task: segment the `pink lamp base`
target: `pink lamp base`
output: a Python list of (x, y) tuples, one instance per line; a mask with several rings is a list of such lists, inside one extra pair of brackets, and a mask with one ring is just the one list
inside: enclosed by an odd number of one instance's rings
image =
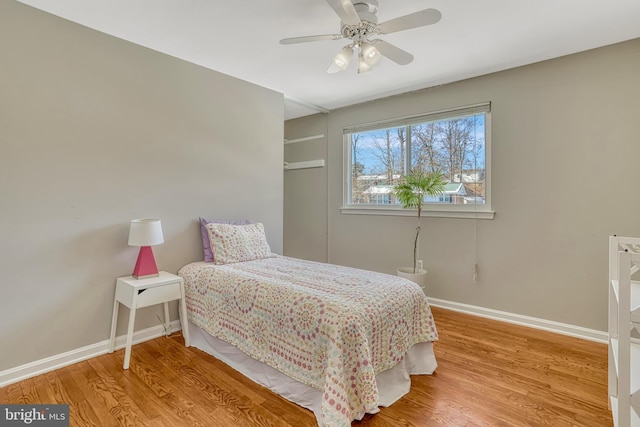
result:
[(159, 277), (158, 270), (154, 257), (151, 246), (141, 246), (140, 249), (136, 264), (133, 272), (132, 276), (137, 279), (142, 279), (152, 277)]

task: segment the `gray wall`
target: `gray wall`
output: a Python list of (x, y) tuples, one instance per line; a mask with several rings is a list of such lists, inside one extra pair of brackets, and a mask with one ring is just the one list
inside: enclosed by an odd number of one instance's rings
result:
[[(423, 222), (421, 249), (428, 272), (428, 293), (431, 297), (555, 321), (603, 331), (607, 329), (607, 237), (611, 234), (640, 236), (640, 198), (638, 192), (640, 145), (640, 39), (620, 44), (468, 80), (332, 111), (328, 118), (328, 262), (393, 273), (396, 268), (410, 263), (415, 218), (405, 217), (350, 215), (341, 214), (343, 165), (343, 128), (351, 125), (417, 114), (487, 101), (492, 101), (492, 198), (496, 214), (493, 220), (430, 218)], [(472, 269), (476, 247), (479, 270), (479, 283), (473, 283)], [(285, 123), (285, 133), (299, 124), (297, 120)], [(285, 199), (299, 197), (286, 191)], [(474, 225), (478, 239), (474, 245)]]
[(328, 192), (327, 185), (327, 134), (328, 117), (325, 113), (287, 122), (285, 134), (287, 140), (323, 135), (321, 138), (286, 144), (284, 150), (284, 161), (289, 162), (304, 162), (314, 160), (325, 160), (325, 166), (320, 168), (309, 168), (284, 171), (284, 221), (287, 225), (284, 230), (284, 255), (316, 261), (326, 262), (328, 258), (328, 251), (327, 238), (328, 234), (327, 213)]
[[(130, 275), (139, 249), (127, 246), (129, 220), (148, 216), (161, 218), (166, 242), (154, 248), (159, 268), (174, 273), (185, 263), (203, 259), (197, 219), (199, 215), (217, 218), (250, 218), (264, 223), (272, 251), (282, 253), (283, 213), (283, 95), (79, 26), (13, 1), (0, 1), (0, 270), (2, 277), (0, 303), (0, 371), (108, 339), (116, 276)], [(138, 314), (136, 329), (157, 325), (161, 307), (149, 307)], [(124, 333), (127, 310), (123, 309), (119, 333)], [(177, 319), (176, 304), (172, 305), (172, 318)]]

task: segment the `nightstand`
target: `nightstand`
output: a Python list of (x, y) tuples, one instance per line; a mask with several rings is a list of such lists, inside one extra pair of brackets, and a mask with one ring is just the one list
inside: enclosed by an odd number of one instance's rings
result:
[(163, 303), (165, 328), (168, 332), (169, 318), (168, 301), (180, 300), (179, 312), (183, 336), (186, 348), (190, 346), (186, 305), (184, 294), (184, 283), (182, 277), (161, 270), (158, 277), (139, 279), (130, 276), (117, 278), (111, 329), (109, 353), (114, 351), (119, 304), (122, 304), (130, 308), (123, 369), (129, 368), (136, 310), (140, 308)]

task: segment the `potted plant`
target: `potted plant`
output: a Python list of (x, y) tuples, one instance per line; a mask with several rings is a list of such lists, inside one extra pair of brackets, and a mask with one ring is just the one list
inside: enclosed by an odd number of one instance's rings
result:
[(419, 258), (419, 240), (421, 228), (420, 222), (424, 200), (426, 196), (434, 196), (442, 194), (444, 191), (446, 183), (443, 173), (439, 171), (431, 172), (426, 172), (419, 168), (415, 168), (409, 174), (405, 176), (403, 181), (393, 187), (393, 193), (404, 208), (408, 208), (417, 209), (417, 224), (413, 250), (413, 267), (402, 267), (397, 270), (399, 276), (408, 278), (424, 288), (425, 282), (426, 272), (418, 262)]

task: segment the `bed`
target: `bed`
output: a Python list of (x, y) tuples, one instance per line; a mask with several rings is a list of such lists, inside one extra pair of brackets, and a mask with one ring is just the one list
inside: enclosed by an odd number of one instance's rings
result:
[(215, 257), (213, 262), (193, 262), (181, 268), (178, 274), (184, 278), (191, 343), (218, 358), (257, 382), (271, 389), (285, 398), (313, 411), (320, 426), (348, 426), (368, 413), (377, 413), (379, 406), (389, 406), (410, 390), (410, 374), (432, 374), (437, 367), (432, 344), (437, 338), (437, 330), (423, 290), (412, 282), (395, 276), (352, 268), (303, 260), (272, 254), (266, 241), (262, 224), (235, 225), (207, 223), (208, 239)]

